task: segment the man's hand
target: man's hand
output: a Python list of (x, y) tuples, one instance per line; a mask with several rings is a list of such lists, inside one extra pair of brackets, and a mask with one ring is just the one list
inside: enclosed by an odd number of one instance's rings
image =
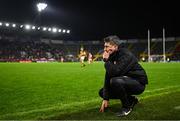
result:
[(107, 100), (103, 100), (102, 103), (101, 107), (99, 111), (100, 112), (104, 112), (105, 108), (107, 108), (109, 104), (109, 101)]
[(106, 60), (108, 60), (110, 54), (108, 52), (104, 51), (103, 55), (103, 59)]

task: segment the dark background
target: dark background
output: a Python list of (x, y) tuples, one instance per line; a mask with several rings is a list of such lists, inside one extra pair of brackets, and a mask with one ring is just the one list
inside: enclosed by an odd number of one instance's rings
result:
[(166, 30), (166, 36), (173, 37), (180, 36), (180, 18), (179, 20), (180, 13), (179, 4), (173, 0), (164, 1), (156, 0), (110, 0), (82, 0), (44, 0), (48, 5), (47, 9), (41, 13), (41, 23), (38, 23), (38, 14), (36, 6), (37, 0), (0, 0), (0, 21), (15, 22), (25, 24), (23, 23), (39, 24), (49, 26), (54, 26), (67, 28), (71, 30), (71, 34), (69, 35), (69, 39), (76, 40), (94, 40), (101, 39), (106, 36), (111, 35), (118, 35), (121, 39), (142, 38), (147, 38), (147, 30), (150, 29), (151, 31), (151, 37), (162, 37), (162, 32), (163, 26)]

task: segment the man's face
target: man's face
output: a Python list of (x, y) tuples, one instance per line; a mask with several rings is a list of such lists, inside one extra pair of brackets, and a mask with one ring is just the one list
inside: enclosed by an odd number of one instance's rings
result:
[(116, 45), (112, 45), (109, 43), (105, 43), (104, 46), (104, 51), (108, 52), (107, 53), (111, 54), (118, 50), (118, 46)]

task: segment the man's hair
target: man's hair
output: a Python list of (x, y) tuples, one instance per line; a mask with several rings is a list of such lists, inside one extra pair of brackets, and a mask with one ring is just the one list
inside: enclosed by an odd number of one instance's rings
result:
[(118, 47), (121, 43), (121, 42), (118, 36), (114, 35), (113, 35), (106, 37), (103, 39), (105, 43), (110, 43), (112, 45), (118, 45)]

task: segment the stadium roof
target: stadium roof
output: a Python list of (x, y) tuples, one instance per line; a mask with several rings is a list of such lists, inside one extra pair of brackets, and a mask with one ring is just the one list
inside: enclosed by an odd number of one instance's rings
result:
[(70, 39), (75, 40), (94, 40), (101, 39), (106, 36), (113, 34), (117, 35), (124, 39), (127, 38), (147, 38), (147, 29), (151, 29), (151, 35), (154, 37), (162, 37), (162, 28), (164, 27), (166, 30), (166, 36), (180, 36), (179, 28), (180, 23), (179, 14), (179, 4), (174, 1), (167, 1), (143, 0), (126, 0), (122, 1), (88, 0), (44, 0), (48, 5), (47, 9), (41, 13), (41, 19), (38, 18), (38, 12), (36, 6), (37, 0), (0, 0), (0, 21), (4, 21), (20, 23), (35, 23), (43, 25), (63, 27), (71, 30), (71, 34), (69, 36)]

